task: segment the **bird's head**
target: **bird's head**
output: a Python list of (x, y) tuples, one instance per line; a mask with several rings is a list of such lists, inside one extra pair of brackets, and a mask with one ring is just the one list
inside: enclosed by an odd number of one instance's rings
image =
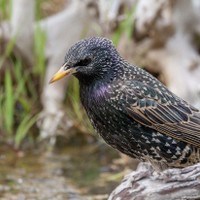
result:
[(53, 77), (50, 82), (51, 83), (71, 74), (72, 74), (78, 78), (80, 82), (89, 83), (93, 80), (98, 80), (107, 78), (112, 77), (112, 75), (117, 68), (118, 62), (121, 58), (113, 45), (111, 41), (105, 38), (95, 37), (85, 39), (78, 42), (71, 47), (65, 57), (65, 61), (63, 65), (57, 73)]

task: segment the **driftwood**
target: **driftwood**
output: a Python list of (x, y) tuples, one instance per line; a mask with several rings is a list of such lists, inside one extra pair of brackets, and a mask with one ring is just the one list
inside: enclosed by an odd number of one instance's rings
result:
[(144, 163), (140, 163), (136, 171), (134, 171), (125, 177), (121, 184), (110, 194), (109, 200), (167, 200), (165, 199), (172, 200), (200, 200), (200, 163), (193, 166), (188, 167), (181, 169), (169, 169), (162, 172), (157, 172), (152, 168), (150, 164)]

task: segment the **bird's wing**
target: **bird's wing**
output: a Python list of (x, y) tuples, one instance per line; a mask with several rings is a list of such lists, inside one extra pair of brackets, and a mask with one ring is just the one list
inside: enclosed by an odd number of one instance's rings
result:
[(177, 139), (183, 141), (187, 142), (199, 148), (200, 146), (200, 112), (195, 108), (191, 106), (184, 101), (180, 99), (173, 94), (167, 90), (162, 92), (150, 86), (140, 82), (136, 82), (129, 85), (125, 92), (127, 100), (132, 104), (126, 104), (126, 109), (128, 113), (134, 120), (143, 125), (153, 128), (161, 133)]

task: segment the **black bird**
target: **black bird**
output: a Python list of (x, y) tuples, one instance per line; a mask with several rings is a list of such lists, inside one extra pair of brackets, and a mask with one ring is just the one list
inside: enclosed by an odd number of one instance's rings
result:
[(121, 57), (113, 45), (111, 41), (105, 38), (95, 37), (79, 41), (71, 47), (65, 57), (65, 63), (61, 68), (54, 76), (50, 82), (56, 81), (67, 75), (72, 74), (79, 79), (80, 87), (80, 93), (81, 101), (94, 128), (109, 145), (123, 153), (139, 160), (151, 162), (153, 166), (162, 170), (168, 168), (179, 168), (191, 165), (200, 162), (200, 111), (189, 104), (171, 92), (161, 83), (151, 75), (142, 69), (130, 64)]

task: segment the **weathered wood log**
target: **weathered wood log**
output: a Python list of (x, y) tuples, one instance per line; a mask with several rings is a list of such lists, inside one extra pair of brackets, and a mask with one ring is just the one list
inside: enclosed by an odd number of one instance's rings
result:
[(110, 194), (109, 200), (164, 200), (168, 199), (173, 200), (200, 200), (200, 163), (193, 166), (191, 166), (181, 169), (168, 169), (162, 172), (155, 172), (151, 165), (147, 163), (140, 163), (136, 171), (134, 171), (125, 177), (121, 184)]

